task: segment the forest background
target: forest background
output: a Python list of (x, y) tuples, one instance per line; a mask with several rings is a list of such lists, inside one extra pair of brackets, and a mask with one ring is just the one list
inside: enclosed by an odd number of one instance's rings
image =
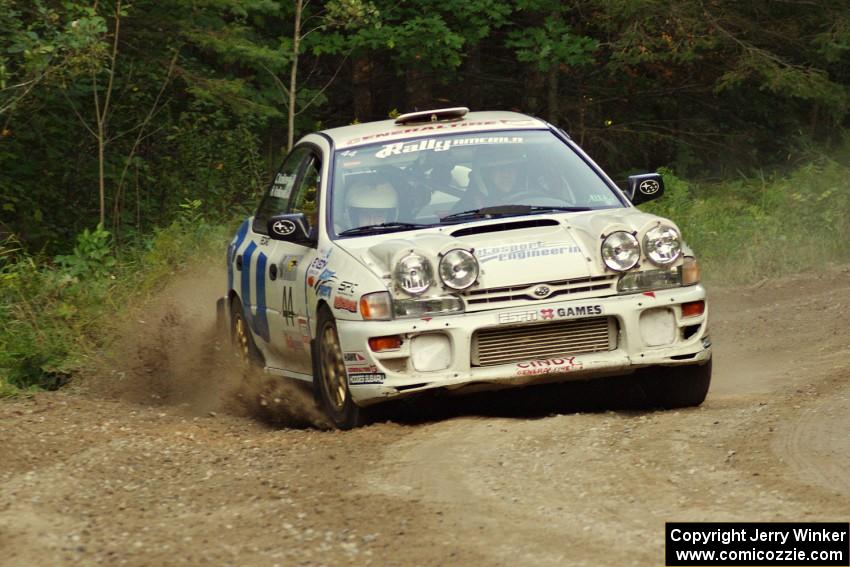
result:
[(0, 0), (0, 395), (15, 395), (30, 387), (59, 387), (107, 349), (116, 313), (142, 303), (191, 262), (223, 262), (223, 249), (235, 219), (249, 214), (294, 139), (313, 130), (385, 118), (398, 112), (448, 106), (516, 110), (539, 116), (563, 128), (618, 181), (635, 172), (662, 170), (668, 182), (668, 195), (645, 208), (673, 217), (699, 254), (710, 281), (746, 282), (850, 260), (850, 135), (850, 4), (845, 0), (573, 0), (426, 0), (414, 2), (382, 0)]

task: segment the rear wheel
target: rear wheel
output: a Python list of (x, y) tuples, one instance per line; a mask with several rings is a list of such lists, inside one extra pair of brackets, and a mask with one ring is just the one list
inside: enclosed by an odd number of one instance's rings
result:
[(706, 364), (656, 368), (643, 378), (643, 388), (651, 405), (666, 408), (676, 408), (696, 406), (702, 404), (706, 397), (710, 386), (712, 371), (712, 363), (710, 359)]
[(365, 424), (367, 420), (366, 411), (354, 402), (349, 389), (345, 365), (334, 318), (326, 308), (319, 311), (315, 349), (315, 366), (314, 387), (323, 409), (335, 426), (340, 429), (351, 429)]

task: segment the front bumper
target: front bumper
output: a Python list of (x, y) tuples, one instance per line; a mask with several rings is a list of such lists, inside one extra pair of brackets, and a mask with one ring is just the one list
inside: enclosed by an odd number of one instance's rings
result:
[[(531, 303), (525, 306), (427, 318), (402, 319), (390, 321), (337, 321), (340, 342), (344, 352), (352, 397), (360, 405), (367, 405), (386, 399), (437, 388), (471, 391), (626, 374), (644, 366), (702, 364), (711, 359), (711, 345), (708, 333), (708, 303), (701, 314), (683, 317), (681, 304), (706, 301), (705, 289), (699, 285), (660, 291), (580, 300)], [(604, 316), (614, 320), (616, 333), (606, 351), (573, 355), (567, 352), (545, 358), (482, 366), (473, 365), (473, 335), (480, 329), (546, 325), (552, 323), (586, 318)], [(401, 349), (374, 353), (369, 346), (369, 338), (395, 335), (402, 337)], [(668, 338), (658, 339), (659, 318), (667, 328)], [(550, 320), (540, 316), (544, 311), (548, 317), (554, 312), (565, 316)], [(424, 335), (433, 335), (432, 339), (420, 340)], [(427, 351), (418, 351), (420, 343)], [(416, 370), (425, 366), (435, 369)]]

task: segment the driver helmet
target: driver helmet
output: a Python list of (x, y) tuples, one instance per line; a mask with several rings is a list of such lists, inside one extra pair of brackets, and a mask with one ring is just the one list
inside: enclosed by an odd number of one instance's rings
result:
[(371, 178), (357, 180), (354, 186), (349, 190), (346, 200), (346, 208), (353, 227), (392, 222), (398, 220), (398, 196), (396, 191), (387, 180)]
[(525, 157), (523, 149), (519, 144), (484, 146), (479, 154), (478, 159), (485, 183), (489, 186), (516, 187), (522, 184), (522, 179), (524, 172)]

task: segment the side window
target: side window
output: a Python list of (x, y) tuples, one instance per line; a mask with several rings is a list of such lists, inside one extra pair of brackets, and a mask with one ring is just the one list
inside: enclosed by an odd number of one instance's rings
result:
[(318, 198), (321, 181), (321, 162), (314, 155), (309, 161), (295, 189), (287, 212), (292, 213), (304, 213), (309, 224), (310, 231), (315, 232), (318, 228)]
[(271, 216), (286, 213), (297, 174), (304, 159), (310, 153), (307, 148), (301, 147), (293, 150), (286, 159), (273, 180), (266, 194), (262, 200), (255, 215), (252, 228), (256, 233), (267, 234), (267, 222)]

